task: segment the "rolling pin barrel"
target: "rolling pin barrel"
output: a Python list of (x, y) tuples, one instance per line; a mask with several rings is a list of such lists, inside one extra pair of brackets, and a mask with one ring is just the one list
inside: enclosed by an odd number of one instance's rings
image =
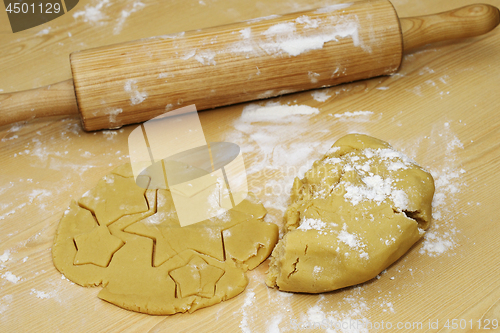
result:
[(88, 131), (120, 127), (127, 124), (143, 122), (170, 110), (194, 103), (201, 110), (327, 86), (394, 73), (400, 66), (402, 54), (428, 44), (447, 40), (481, 35), (495, 28), (500, 22), (499, 9), (488, 5), (477, 4), (434, 15), (399, 19), (389, 0), (371, 0), (360, 2), (334, 5), (316, 10), (263, 18), (212, 28), (146, 39), (72, 53), (70, 58), (73, 79), (49, 86), (22, 92), (0, 95), (0, 126), (9, 123), (44, 116), (80, 113), (84, 129)]
[(89, 131), (145, 121), (169, 110), (191, 104), (201, 110), (326, 86), (392, 73), (396, 71), (400, 64), (403, 50), (398, 17), (391, 3), (386, 0), (370, 1), (335, 5), (321, 9), (253, 20), (219, 27), (188, 32), (170, 36), (163, 36), (73, 53), (70, 58), (78, 103), (84, 126)]

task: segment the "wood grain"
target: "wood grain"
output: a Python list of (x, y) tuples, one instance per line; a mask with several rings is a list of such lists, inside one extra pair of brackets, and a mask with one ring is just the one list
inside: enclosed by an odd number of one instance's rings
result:
[(405, 18), (400, 19), (401, 28), (403, 36), (403, 42), (405, 53), (428, 44), (449, 40), (477, 36), (488, 32), (495, 28), (500, 22), (500, 13), (498, 8), (483, 4), (476, 4), (464, 7), (442, 13), (429, 15), (421, 17)]
[[(245, 321), (250, 332), (265, 332), (276, 324), (282, 332), (292, 332), (291, 319), (302, 320), (316, 306), (334, 318), (366, 318), (373, 322), (440, 322), (440, 329), (402, 329), (397, 332), (449, 332), (443, 326), (447, 319), (498, 319), (500, 291), (500, 263), (498, 210), (500, 154), (500, 131), (498, 81), (500, 74), (500, 29), (496, 28), (483, 36), (421, 48), (403, 57), (400, 69), (394, 75), (284, 96), (269, 101), (317, 107), (320, 112), (312, 118), (301, 118), (301, 124), (241, 124), (241, 113), (247, 103), (198, 113), (208, 141), (231, 141), (243, 147), (247, 169), (259, 170), (263, 164), (275, 165), (281, 152), (288, 153), (287, 164), (300, 167), (323, 154), (327, 146), (345, 134), (354, 131), (369, 134), (388, 141), (396, 148), (404, 151), (432, 173), (446, 175), (445, 169), (458, 172), (456, 193), (446, 195), (440, 210), (446, 218), (433, 221), (430, 229), (438, 236), (455, 229), (450, 238), (455, 244), (453, 248), (435, 256), (419, 252), (426, 243), (422, 241), (378, 278), (360, 286), (322, 295), (284, 295), (263, 285), (266, 268), (265, 264), (250, 273), (250, 284), (243, 294), (228, 301), (193, 313), (167, 317), (142, 315), (121, 309), (96, 298), (99, 288), (82, 288), (63, 279), (52, 264), (50, 250), (57, 225), (70, 200), (78, 198), (114, 167), (127, 161), (127, 139), (134, 126), (126, 126), (119, 130), (88, 133), (83, 130), (78, 116), (33, 120), (0, 127), (0, 256), (10, 250), (9, 260), (0, 261), (0, 332), (241, 332)], [(208, 1), (159, 2), (144, 0), (145, 8), (130, 14), (117, 35), (113, 34), (122, 10), (131, 10), (133, 1), (116, 1), (102, 8), (103, 18), (97, 22), (88, 22), (68, 14), (42, 26), (12, 35), (6, 19), (0, 18), (0, 88), (7, 92), (36, 88), (71, 78), (68, 56), (70, 52), (144, 37), (191, 30), (263, 16), (310, 9), (332, 3), (327, 1), (272, 1), (268, 2)], [(394, 6), (401, 16), (422, 15), (444, 11), (475, 3), (467, 0), (394, 0)], [(282, 183), (280, 172), (271, 171), (249, 174), (250, 184), (269, 210), (269, 220), (281, 224), (281, 213), (276, 202), (281, 196), (266, 195), (262, 189), (273, 182)], [(271, 154), (259, 145), (259, 137), (275, 140), (277, 149)], [(345, 112), (369, 111), (374, 113), (364, 118), (345, 117)], [(74, 11), (81, 11), (100, 2), (81, 0)], [(20, 279), (16, 284), (3, 277), (8, 271)], [(323, 103), (315, 99), (313, 92), (329, 95)], [(299, 157), (305, 147), (313, 151), (305, 160)], [(244, 306), (251, 291), (256, 295), (253, 304)], [(36, 34), (49, 27), (53, 28), (45, 36)], [(498, 7), (500, 0), (484, 1)], [(476, 326), (462, 332), (479, 332)]]
[[(402, 54), (402, 46), (398, 18), (390, 2), (383, 0), (377, 0), (350, 5), (284, 15), (279, 17), (241, 23), (172, 35), (158, 37), (73, 53), (70, 57), (77, 99), (85, 130), (119, 127), (126, 124), (142, 122), (175, 108), (194, 104), (201, 110), (337, 84), (393, 73), (399, 66)], [(305, 16), (308, 21), (299, 24), (300, 18)], [(312, 43), (307, 50), (301, 48)]]
[(66, 115), (79, 114), (79, 112), (74, 91), (73, 80), (71, 79), (65, 81), (46, 86), (25, 91), (0, 94), (0, 126), (33, 119), (38, 118)]

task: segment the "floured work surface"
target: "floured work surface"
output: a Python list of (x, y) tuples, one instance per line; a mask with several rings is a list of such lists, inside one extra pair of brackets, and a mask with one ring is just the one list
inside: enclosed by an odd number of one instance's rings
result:
[(321, 160), (314, 163), (303, 179), (296, 178), (292, 188), (291, 204), (285, 215), (286, 233), (273, 251), (267, 282), (268, 286), (276, 286), (283, 291), (316, 293), (334, 290), (368, 281), (373, 278), (398, 259), (417, 241), (422, 237), (432, 217), (431, 207), (434, 190), (434, 182), (432, 176), (403, 154), (397, 152), (386, 142), (364, 135), (351, 134), (339, 139)]
[(234, 208), (214, 218), (184, 227), (180, 226), (169, 190), (148, 190), (137, 187), (129, 163), (117, 168), (98, 182), (97, 186), (82, 196), (77, 202), (73, 201), (60, 222), (52, 250), (54, 263), (57, 269), (73, 282), (83, 286), (105, 286), (97, 295), (102, 299), (126, 309), (151, 314), (173, 314), (179, 312), (191, 312), (236, 296), (244, 290), (248, 282), (245, 271), (256, 267), (268, 257), (278, 238), (278, 226), (262, 221), (267, 211), (250, 192), (247, 198)]
[[(199, 112), (202, 127), (210, 142), (226, 141), (238, 144), (243, 149), (250, 189), (269, 210), (265, 220), (280, 223), (290, 200), (290, 188), (296, 175), (301, 178), (313, 161), (320, 159), (336, 140), (347, 133), (364, 133), (388, 142), (430, 171), (435, 180), (436, 190), (433, 202), (433, 219), (422, 240), (377, 278), (361, 285), (323, 294), (283, 293), (264, 284), (267, 261), (247, 273), (249, 284), (243, 293), (227, 301), (193, 312), (166, 317), (146, 315), (126, 310), (95, 298), (101, 288), (83, 288), (65, 280), (54, 266), (50, 249), (62, 214), (72, 198), (77, 199), (117, 166), (128, 161), (128, 137), (136, 124), (118, 130), (89, 133), (82, 130), (78, 116), (49, 118), (8, 125), (0, 129), (1, 170), (0, 215), (0, 332), (124, 332), (241, 332), (307, 332), (316, 330), (294, 329), (294, 324), (320, 324), (324, 318), (349, 325), (354, 319), (390, 323), (421, 322), (423, 329), (403, 329), (399, 332), (428, 332), (447, 331), (442, 325), (455, 318), (467, 320), (468, 326), (463, 332), (478, 332), (478, 320), (485, 326), (487, 320), (499, 319), (500, 304), (499, 255), (498, 191), (500, 160), (499, 132), (500, 128), (498, 82), (500, 75), (500, 27), (483, 36), (425, 47), (404, 57), (401, 67), (396, 74), (328, 88), (287, 95), (268, 101), (303, 113), (266, 122), (243, 118), (246, 104)], [(125, 2), (92, 0), (82, 1), (70, 12), (46, 24), (13, 34), (7, 19), (0, 21), (3, 52), (0, 56), (0, 88), (5, 93), (40, 87), (72, 78), (68, 55), (74, 51), (138, 39), (313, 8), (333, 3), (308, 1), (238, 2), (217, 1), (173, 2), (161, 7), (147, 1)], [(437, 13), (478, 1), (467, 1), (457, 4), (444, 0), (394, 0), (400, 18)], [(392, 332), (388, 329), (360, 329), (361, 332)], [(429, 324), (439, 321), (439, 329), (429, 329)], [(345, 69), (339, 64), (332, 64), (332, 71)], [(500, 0), (490, 0), (489, 4), (500, 7)], [(138, 94), (145, 92), (139, 84)], [(121, 12), (131, 13), (125, 19)]]

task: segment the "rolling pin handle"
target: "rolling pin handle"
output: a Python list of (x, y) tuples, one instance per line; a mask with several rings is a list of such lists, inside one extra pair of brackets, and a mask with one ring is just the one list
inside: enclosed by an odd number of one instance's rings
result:
[(417, 17), (401, 18), (400, 23), (403, 40), (403, 47), (405, 53), (429, 44), (449, 40), (461, 38), (475, 37), (493, 30), (500, 22), (500, 12), (498, 8), (485, 4), (475, 4), (449, 11), (431, 15)]
[(0, 126), (41, 117), (71, 115), (79, 113), (75, 95), (73, 80), (69, 79), (55, 84), (29, 90), (17, 92), (0, 94)]

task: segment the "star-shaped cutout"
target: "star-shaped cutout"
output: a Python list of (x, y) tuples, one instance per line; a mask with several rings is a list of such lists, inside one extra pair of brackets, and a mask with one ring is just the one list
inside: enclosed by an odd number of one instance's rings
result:
[(107, 267), (114, 253), (120, 249), (125, 244), (122, 240), (115, 236), (111, 235), (107, 227), (103, 225), (95, 228), (89, 232), (76, 236), (74, 240), (78, 251), (77, 252), (74, 261), (74, 265), (93, 264), (102, 267)]
[(215, 292), (215, 285), (224, 273), (224, 270), (214, 266), (212, 266), (207, 263), (201, 258), (195, 255), (186, 265), (171, 271), (169, 274), (175, 282), (177, 287), (176, 298), (182, 298), (190, 296), (199, 296), (207, 298), (213, 297)]
[(122, 216), (140, 213), (148, 211), (148, 204), (145, 197), (145, 189), (136, 185), (134, 178), (125, 178), (119, 175), (112, 174), (105, 177), (99, 181), (97, 186), (82, 196), (78, 202), (81, 206), (93, 212), (100, 226), (101, 225), (109, 225), (117, 220)]
[(124, 229), (124, 231), (130, 233), (151, 238), (155, 241), (154, 245), (155, 247), (153, 255), (153, 266), (158, 267), (177, 254), (188, 249), (191, 249), (210, 256), (224, 262), (224, 253), (221, 234), (222, 228), (217, 226), (210, 226), (202, 224), (198, 224), (182, 227), (179, 224), (172, 198), (169, 191), (163, 190), (158, 190), (157, 194), (158, 200), (156, 213), (137, 223), (131, 225)]

